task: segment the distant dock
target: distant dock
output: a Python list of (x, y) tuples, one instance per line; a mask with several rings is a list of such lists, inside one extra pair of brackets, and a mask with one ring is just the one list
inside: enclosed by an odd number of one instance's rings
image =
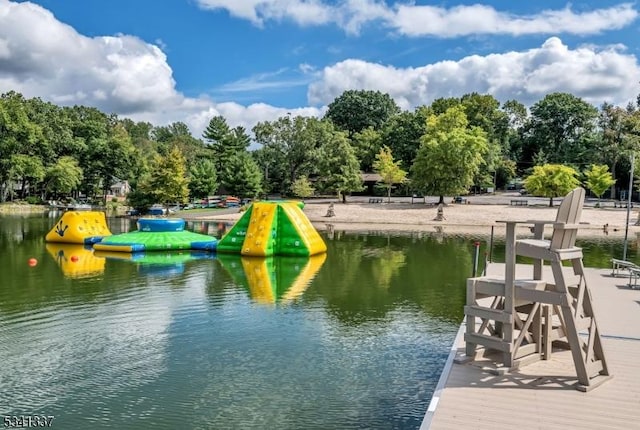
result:
[(49, 210), (66, 211), (70, 210), (77, 211), (89, 211), (93, 210), (97, 211), (101, 211), (106, 210), (104, 206), (91, 205), (87, 204), (66, 204), (55, 203), (49, 204), (47, 206)]

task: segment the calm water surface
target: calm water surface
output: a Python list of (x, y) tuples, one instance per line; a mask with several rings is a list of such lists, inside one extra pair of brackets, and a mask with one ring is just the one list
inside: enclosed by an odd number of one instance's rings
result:
[[(131, 260), (120, 255), (99, 254), (77, 247), (46, 245), (43, 238), (56, 220), (58, 216), (0, 217), (0, 414), (54, 414), (54, 428), (68, 429), (101, 428), (169, 429), (244, 428), (301, 429), (416, 429), (421, 421), (462, 318), (465, 279), (472, 273), (473, 242), (480, 239), (483, 256), (488, 238), (455, 237), (434, 233), (399, 234), (378, 232), (324, 235), (329, 249), (325, 260), (275, 259), (260, 261), (204, 254), (156, 254)], [(584, 243), (587, 265), (608, 267), (608, 258), (622, 254), (621, 241), (604, 238)], [(195, 231), (218, 235), (225, 225), (192, 222), (189, 227)], [(129, 220), (110, 219), (110, 228), (115, 234), (134, 228)], [(505, 252), (498, 242), (493, 255), (499, 261)], [(636, 244), (631, 242), (630, 257), (637, 260)], [(29, 257), (39, 260), (34, 268), (27, 264)]]

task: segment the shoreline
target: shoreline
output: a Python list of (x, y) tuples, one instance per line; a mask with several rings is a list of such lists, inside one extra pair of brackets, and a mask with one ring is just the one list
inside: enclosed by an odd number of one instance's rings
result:
[[(559, 206), (513, 206), (501, 204), (450, 204), (444, 207), (444, 221), (435, 221), (437, 207), (429, 205), (419, 205), (402, 203), (380, 204), (354, 203), (333, 203), (335, 217), (326, 217), (330, 203), (309, 202), (305, 206), (303, 211), (317, 230), (324, 231), (328, 230), (355, 231), (384, 231), (431, 232), (449, 234), (464, 234), (489, 235), (493, 226), (495, 236), (504, 236), (504, 224), (499, 221), (554, 220)], [(578, 233), (578, 237), (625, 237), (627, 209), (601, 208), (584, 207), (581, 219), (582, 226)], [(244, 212), (239, 212), (221, 214), (200, 212), (191, 214), (183, 211), (177, 215), (191, 221), (236, 222)], [(633, 237), (640, 233), (640, 226), (635, 225), (638, 218), (638, 210), (632, 210), (629, 217), (628, 236)], [(518, 225), (518, 230), (528, 234), (530, 224)], [(549, 225), (547, 232), (551, 230)]]

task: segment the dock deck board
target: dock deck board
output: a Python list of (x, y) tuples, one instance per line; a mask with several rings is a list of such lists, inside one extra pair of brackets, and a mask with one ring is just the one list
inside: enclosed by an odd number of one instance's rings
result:
[[(611, 269), (587, 269), (586, 274), (603, 340), (603, 345), (613, 378), (588, 393), (579, 392), (573, 386), (577, 381), (570, 350), (554, 350), (550, 360), (537, 362), (523, 367), (519, 371), (497, 376), (482, 370), (477, 363), (449, 365), (450, 371), (440, 379), (444, 384), (434, 410), (426, 415), (420, 430), (519, 428), (524, 429), (569, 428), (574, 429), (629, 429), (640, 425), (640, 291), (627, 288), (628, 278), (611, 276)], [(499, 275), (504, 272), (504, 265), (491, 264), (488, 275)], [(530, 275), (532, 268), (518, 264), (517, 276)], [(458, 336), (455, 354), (464, 355), (464, 341)]]

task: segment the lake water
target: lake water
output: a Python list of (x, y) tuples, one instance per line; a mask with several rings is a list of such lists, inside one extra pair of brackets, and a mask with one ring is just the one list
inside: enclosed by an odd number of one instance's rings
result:
[[(44, 244), (44, 236), (55, 222), (58, 215), (25, 217), (0, 217), (0, 414), (6, 415), (54, 415), (53, 428), (69, 429), (102, 428), (169, 429), (244, 428), (301, 429), (418, 429), (463, 316), (465, 279), (472, 274), (473, 242), (480, 239), (483, 257), (488, 237), (448, 236), (436, 233), (405, 234), (377, 232), (323, 235), (328, 246), (327, 258), (252, 260), (205, 254), (159, 254), (131, 259), (122, 255), (97, 254), (83, 248)], [(586, 265), (608, 267), (610, 257), (622, 255), (621, 241), (604, 238), (584, 243)], [(217, 235), (227, 226), (200, 222), (188, 224), (191, 230)], [(112, 233), (127, 232), (136, 225), (126, 219), (109, 219)], [(504, 248), (497, 244), (493, 256), (501, 260)], [(629, 258), (637, 260), (635, 241), (629, 251)], [(39, 261), (33, 268), (27, 264), (30, 257)]]

